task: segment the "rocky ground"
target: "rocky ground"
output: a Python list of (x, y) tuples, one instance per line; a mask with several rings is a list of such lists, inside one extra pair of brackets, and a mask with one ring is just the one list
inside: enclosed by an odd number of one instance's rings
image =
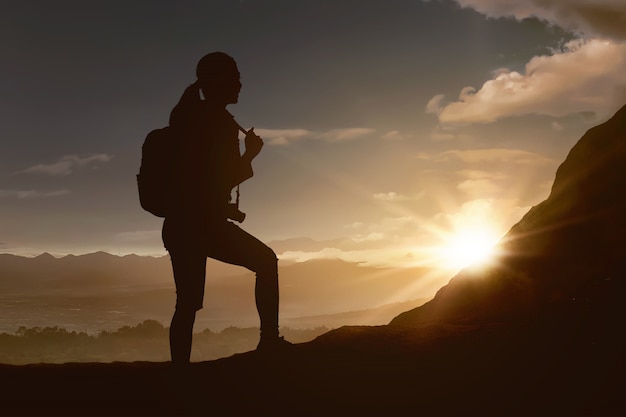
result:
[(173, 370), (169, 363), (137, 362), (133, 363), (0, 366), (0, 373), (3, 383), (1, 403), (8, 415), (76, 415), (199, 416), (203, 415), (308, 416), (357, 416), (425, 414), (440, 416), (474, 415), (489, 416), (613, 416), (626, 411), (622, 397), (626, 367), (623, 342), (610, 334), (589, 334), (589, 328), (570, 326), (558, 327), (553, 323), (457, 325), (408, 328), (393, 326), (341, 328), (275, 356), (251, 352), (214, 361), (195, 363), (185, 371)]

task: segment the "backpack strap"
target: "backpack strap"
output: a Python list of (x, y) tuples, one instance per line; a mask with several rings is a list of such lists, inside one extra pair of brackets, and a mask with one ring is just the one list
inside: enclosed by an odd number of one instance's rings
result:
[(231, 113), (227, 111), (228, 114), (232, 117), (234, 122), (238, 128), (242, 133), (247, 134), (248, 132), (236, 121), (234, 117)]
[[(232, 117), (234, 122), (242, 133), (247, 134), (248, 132), (236, 121), (234, 117), (231, 113), (227, 111), (228, 114)], [(235, 205), (237, 209), (239, 206), (240, 196), (240, 192), (239, 185), (237, 185), (236, 190), (236, 200)]]

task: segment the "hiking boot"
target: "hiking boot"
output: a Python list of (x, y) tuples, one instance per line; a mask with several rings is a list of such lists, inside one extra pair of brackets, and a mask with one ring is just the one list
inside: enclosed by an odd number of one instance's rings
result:
[(273, 337), (261, 337), (261, 338), (257, 346), (256, 350), (260, 352), (279, 352), (289, 348), (293, 346), (293, 344), (285, 339), (281, 336), (277, 336)]

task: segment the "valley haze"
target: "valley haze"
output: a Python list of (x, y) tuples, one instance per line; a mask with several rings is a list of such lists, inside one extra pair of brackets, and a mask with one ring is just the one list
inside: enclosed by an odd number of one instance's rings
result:
[[(120, 256), (99, 252), (86, 255), (55, 257), (46, 253), (32, 258), (0, 253), (0, 332), (13, 333), (21, 327), (45, 327), (58, 326), (68, 330), (94, 334), (103, 330), (115, 330), (123, 326), (132, 326), (150, 319), (169, 325), (175, 302), (175, 291), (169, 257), (152, 257), (132, 255)], [(369, 267), (337, 260), (312, 260), (304, 262), (280, 264), (279, 270), (281, 282), (281, 325), (294, 328), (335, 327), (350, 324), (374, 325), (385, 324), (406, 307), (414, 307), (427, 301), (442, 284), (428, 276), (428, 270), (420, 268)], [(258, 317), (254, 303), (254, 274), (244, 268), (229, 265), (209, 259), (207, 263), (207, 280), (204, 307), (198, 314), (196, 330), (208, 329), (219, 331), (231, 326), (242, 327), (258, 326)]]

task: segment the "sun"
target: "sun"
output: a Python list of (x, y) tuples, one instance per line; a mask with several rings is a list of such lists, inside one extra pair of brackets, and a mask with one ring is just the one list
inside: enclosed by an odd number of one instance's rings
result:
[(445, 237), (444, 241), (437, 251), (441, 262), (447, 269), (461, 269), (470, 266), (484, 265), (493, 259), (496, 252), (495, 247), (500, 238), (495, 231), (485, 227), (479, 228), (467, 228), (462, 230), (458, 230)]

